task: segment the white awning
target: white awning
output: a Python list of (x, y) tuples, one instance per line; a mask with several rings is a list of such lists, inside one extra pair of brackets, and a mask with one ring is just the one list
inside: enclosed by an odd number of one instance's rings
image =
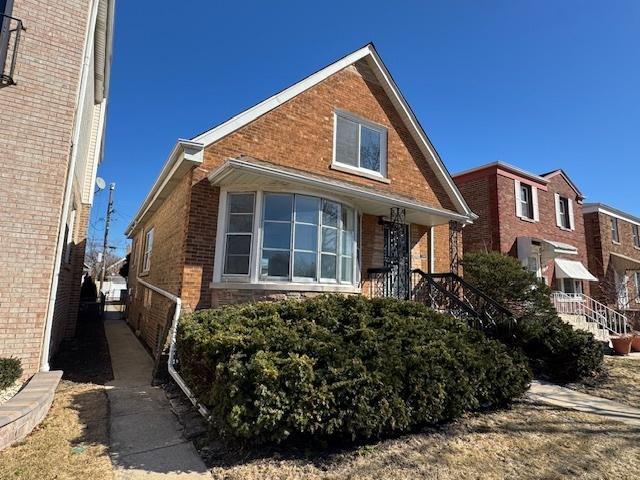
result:
[(555, 264), (556, 268), (555, 273), (556, 278), (567, 278), (580, 280), (597, 281), (599, 280), (588, 271), (588, 270), (581, 262), (572, 260), (562, 259), (555, 259)]
[(577, 248), (569, 244), (564, 243), (545, 239), (540, 239), (541, 242), (550, 246), (553, 253), (558, 254), (577, 254)]

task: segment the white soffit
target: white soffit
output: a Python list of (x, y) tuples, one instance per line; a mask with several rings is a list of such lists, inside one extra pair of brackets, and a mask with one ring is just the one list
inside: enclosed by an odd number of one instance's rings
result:
[(572, 260), (562, 259), (555, 259), (556, 270), (555, 273), (556, 278), (566, 278), (591, 281), (598, 281), (598, 279), (588, 271), (588, 270), (581, 262)]
[(438, 154), (428, 138), (372, 44), (368, 44), (352, 53), (309, 76), (299, 82), (213, 128), (193, 138), (193, 142), (202, 143), (205, 147), (231, 133), (316, 85), (327, 78), (359, 60), (366, 59), (369, 65), (394, 104), (427, 160), (431, 165), (436, 175), (445, 187), (450, 198), (459, 212), (467, 217), (467, 223), (478, 218), (469, 207), (456, 186)]

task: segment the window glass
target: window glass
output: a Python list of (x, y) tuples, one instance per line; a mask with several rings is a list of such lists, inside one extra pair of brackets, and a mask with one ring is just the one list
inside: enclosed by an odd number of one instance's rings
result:
[(338, 116), (336, 124), (336, 161), (345, 164), (357, 167), (358, 165), (358, 124), (356, 123)]
[(384, 169), (382, 164), (386, 154), (382, 149), (386, 144), (386, 132), (383, 127), (377, 128), (363, 121), (359, 121), (352, 118), (345, 118), (344, 114), (336, 114), (336, 130), (335, 161), (343, 164), (368, 170), (382, 174)]
[(533, 214), (532, 189), (531, 185), (521, 184), (521, 198), (520, 198), (522, 209), (522, 214), (525, 218), (533, 219)]
[(632, 225), (633, 233), (634, 246), (640, 248), (640, 227), (637, 225)]
[[(353, 282), (354, 235), (355, 213), (352, 209), (333, 201), (305, 195), (273, 194), (265, 194), (264, 202), (263, 237), (260, 265), (261, 278), (278, 277), (296, 281)], [(288, 210), (284, 214), (281, 209)]]
[(375, 171), (380, 173), (380, 161), (381, 139), (381, 134), (378, 132), (363, 126), (361, 130), (360, 159), (360, 166), (363, 168)]
[(145, 246), (143, 262), (143, 271), (147, 272), (150, 268), (151, 254), (153, 246), (154, 229), (150, 229), (146, 234), (145, 239)]
[(224, 274), (231, 275), (249, 275), (250, 263), (251, 247), (253, 235), (253, 222), (255, 193), (234, 193), (228, 195), (227, 222), (227, 229), (225, 245)]
[(611, 224), (612, 240), (615, 242), (619, 242), (618, 222), (617, 218), (611, 218)]
[(569, 205), (569, 199), (565, 197), (559, 197), (559, 209), (561, 224), (564, 228), (571, 228), (570, 221), (570, 217), (568, 203)]

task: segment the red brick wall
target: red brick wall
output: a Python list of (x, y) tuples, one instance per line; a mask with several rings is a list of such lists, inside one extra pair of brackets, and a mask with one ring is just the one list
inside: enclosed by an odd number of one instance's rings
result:
[(2, 130), (0, 137), (0, 158), (3, 166), (0, 181), (0, 263), (3, 269), (0, 278), (0, 356), (17, 356), (21, 358), (26, 375), (35, 372), (38, 368), (53, 269), (71, 141), (72, 131), (90, 0), (15, 0), (13, 16), (22, 20), (27, 30), (22, 32), (15, 72), (16, 85), (0, 89), (0, 106)]
[[(572, 245), (578, 249), (578, 255), (565, 255), (567, 259), (581, 261), (586, 267), (588, 263), (582, 207), (582, 202), (566, 180), (560, 175), (551, 176), (546, 191), (538, 188), (539, 221), (535, 222), (516, 217), (516, 205), (514, 179), (500, 174), (496, 167), (491, 167), (484, 170), (455, 178), (456, 182), (472, 210), (481, 217), (471, 226), (465, 227), (463, 234), (465, 251), (485, 251), (490, 248), (517, 257), (517, 237), (532, 237), (556, 241)], [(555, 192), (573, 200), (575, 230), (571, 231), (559, 228), (556, 223)], [(554, 264), (551, 260), (543, 268), (543, 275), (551, 286), (554, 276)], [(585, 293), (589, 293), (589, 282), (584, 282)], [(523, 177), (522, 182), (528, 182)]]
[[(386, 96), (381, 86), (370, 80), (371, 74), (363, 63), (343, 70), (242, 128), (206, 148), (202, 165), (194, 170), (188, 180), (190, 189), (183, 183), (146, 223), (145, 229), (154, 224), (156, 229), (151, 271), (146, 280), (181, 296), (185, 310), (200, 309), (223, 303), (306, 295), (311, 293), (252, 290), (210, 289), (213, 276), (219, 197), (219, 189), (210, 185), (207, 175), (230, 157), (249, 156), (276, 164), (288, 166), (376, 188), (380, 191), (400, 194), (437, 207), (453, 209), (452, 202)], [(333, 152), (334, 112), (341, 109), (388, 127), (388, 184), (330, 169)], [(155, 336), (162, 322), (166, 322), (170, 309), (144, 303), (143, 289), (135, 281), (130, 282), (133, 292), (130, 308), (130, 321), (150, 346), (155, 343)], [(376, 216), (362, 215), (362, 278), (366, 279), (368, 268), (383, 266), (383, 231)], [(428, 228), (419, 226), (411, 226), (411, 264), (427, 270), (429, 259)], [(436, 251), (439, 269), (449, 270), (447, 226), (440, 233)], [(140, 228), (135, 235), (135, 243), (143, 241)], [(172, 245), (158, 249), (169, 238)], [(158, 258), (169, 257), (160, 266)], [(135, 268), (129, 278), (135, 279)], [(181, 270), (178, 277), (174, 270)]]
[(462, 236), (465, 251), (491, 251), (500, 249), (500, 225), (498, 219), (497, 178), (495, 169), (488, 169), (473, 175), (467, 175), (454, 178), (455, 182), (470, 208), (479, 218), (472, 224), (465, 227)]
[[(617, 307), (616, 303), (614, 270), (611, 264), (611, 253), (617, 253), (635, 259), (640, 262), (640, 248), (634, 246), (632, 224), (621, 219), (618, 219), (619, 244), (613, 243), (610, 220), (611, 216), (598, 212), (584, 214), (584, 218), (590, 271), (600, 279), (599, 284), (593, 284), (593, 296), (613, 307)], [(636, 295), (634, 279), (630, 278), (627, 283), (627, 287), (631, 310), (640, 310), (640, 304), (635, 301)], [(633, 276), (630, 271), (629, 277)]]

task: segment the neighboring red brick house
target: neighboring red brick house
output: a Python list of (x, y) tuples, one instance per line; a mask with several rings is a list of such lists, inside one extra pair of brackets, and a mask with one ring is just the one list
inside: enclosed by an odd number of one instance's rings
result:
[[(469, 223), (474, 217), (372, 45), (367, 45), (224, 123), (190, 140), (180, 140), (170, 156), (126, 233), (133, 240), (129, 279), (130, 287), (129, 321), (152, 349), (161, 344), (171, 312), (171, 302), (147, 286), (152, 285), (181, 298), (183, 308), (190, 310), (230, 303), (311, 295), (323, 292), (369, 293), (369, 269), (385, 266), (385, 253), (400, 258), (398, 278), (410, 269), (449, 271), (449, 222)], [(390, 240), (392, 227), (405, 239), (397, 245)]]
[(0, 160), (2, 167), (0, 184), (0, 357), (15, 356), (21, 359), (26, 375), (49, 368), (49, 359), (65, 336), (73, 335), (75, 331), (88, 222), (93, 199), (96, 170), (101, 158), (107, 101), (114, 0), (0, 0)]
[(624, 311), (628, 317), (640, 318), (640, 218), (601, 203), (584, 204), (583, 211), (589, 261), (589, 268), (599, 279), (599, 283), (592, 288), (593, 296), (610, 306)]
[(586, 268), (587, 254), (582, 213), (583, 195), (566, 174), (560, 169), (539, 176), (503, 162), (494, 162), (454, 175), (454, 181), (472, 209), (480, 218), (463, 230), (463, 247), (465, 251), (499, 251), (514, 256), (555, 290), (571, 293), (589, 292), (589, 281), (597, 280)]

